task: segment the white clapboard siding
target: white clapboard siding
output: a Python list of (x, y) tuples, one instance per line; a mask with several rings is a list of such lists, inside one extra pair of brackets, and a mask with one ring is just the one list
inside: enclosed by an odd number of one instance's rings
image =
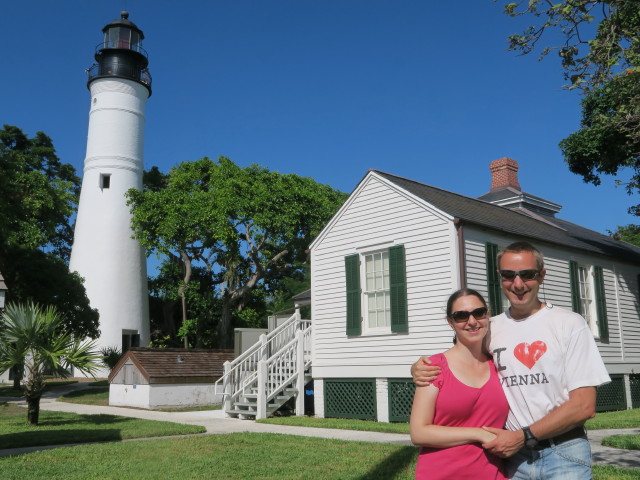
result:
[[(451, 220), (429, 206), (392, 186), (374, 174), (369, 174), (338, 214), (332, 220), (312, 246), (313, 377), (346, 377), (409, 376), (409, 367), (421, 353), (433, 354), (450, 347), (452, 335), (442, 308), (447, 297), (457, 284), (457, 258), (455, 254), (455, 229)], [(370, 335), (363, 329), (363, 335), (347, 337), (346, 332), (346, 302), (344, 257), (369, 248), (386, 248), (395, 244), (405, 246), (409, 334)]]
[[(626, 372), (631, 370), (620, 369), (617, 365), (624, 363), (630, 368), (633, 363), (637, 365), (640, 361), (640, 312), (637, 275), (640, 271), (640, 267), (629, 265), (601, 255), (590, 254), (537, 241), (533, 244), (545, 255), (546, 277), (540, 292), (541, 299), (568, 310), (572, 309), (569, 269), (569, 262), (573, 260), (583, 264), (602, 266), (603, 272), (609, 333), (609, 342), (602, 342), (596, 338), (596, 343), (603, 359), (611, 372)], [(503, 247), (515, 241), (527, 239), (509, 237), (503, 234), (482, 229), (466, 227), (464, 233), (467, 286), (487, 295), (485, 244), (489, 242)]]
[(640, 298), (638, 288), (638, 275), (640, 272), (640, 267), (625, 265), (616, 265), (615, 277), (617, 281), (618, 305), (620, 315), (619, 319), (622, 339), (622, 361), (640, 363), (640, 320), (638, 315)]
[[(311, 245), (313, 338), (313, 373), (315, 378), (340, 377), (408, 377), (408, 366), (421, 354), (431, 354), (443, 351), (451, 346), (452, 332), (445, 319), (445, 303), (450, 293), (463, 283), (488, 296), (486, 269), (485, 247), (488, 242), (503, 247), (515, 241), (528, 239), (484, 227), (462, 222), (457, 230), (452, 216), (434, 207), (374, 172), (369, 172), (339, 211)], [(606, 299), (609, 335), (608, 341), (595, 340), (610, 373), (628, 373), (640, 371), (640, 295), (638, 283), (639, 266), (626, 263), (624, 258), (614, 258), (532, 239), (545, 256), (546, 277), (540, 292), (541, 299), (568, 310), (572, 309), (569, 261), (602, 267)], [(346, 332), (346, 294), (344, 256), (381, 249), (400, 244), (405, 246), (409, 334), (370, 335), (363, 329), (363, 335), (347, 337)], [(463, 242), (464, 268), (460, 269), (458, 245), (461, 237)], [(459, 278), (462, 269), (466, 278)]]

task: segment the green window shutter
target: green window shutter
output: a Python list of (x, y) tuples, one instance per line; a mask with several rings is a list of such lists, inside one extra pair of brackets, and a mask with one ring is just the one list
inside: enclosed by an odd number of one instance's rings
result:
[(608, 341), (609, 337), (607, 316), (606, 311), (606, 302), (602, 267), (594, 266), (594, 270), (595, 298), (600, 339), (602, 341)]
[(570, 282), (571, 294), (572, 310), (577, 313), (583, 314), (581, 306), (580, 297), (579, 287), (578, 268), (578, 263), (572, 260), (569, 263)]
[(485, 249), (488, 298), (490, 310), (492, 315), (497, 315), (503, 313), (502, 298), (501, 294), (502, 288), (500, 275), (497, 270), (496, 258), (498, 251), (498, 245), (486, 242)]
[(405, 250), (403, 245), (399, 245), (388, 248), (389, 260), (390, 303), (391, 313), (391, 331), (395, 333), (408, 333), (407, 295), (406, 280)]
[(360, 263), (359, 254), (345, 256), (346, 288), (347, 318), (346, 325), (346, 335), (361, 335), (361, 303), (360, 280)]

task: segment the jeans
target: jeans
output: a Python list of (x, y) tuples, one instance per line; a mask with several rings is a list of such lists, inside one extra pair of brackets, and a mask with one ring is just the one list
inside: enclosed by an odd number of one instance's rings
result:
[(507, 478), (519, 480), (549, 480), (553, 479), (566, 480), (587, 480), (592, 478), (591, 465), (591, 449), (588, 441), (585, 437), (573, 439), (541, 450), (533, 450), (524, 448), (513, 456), (505, 460), (505, 468)]

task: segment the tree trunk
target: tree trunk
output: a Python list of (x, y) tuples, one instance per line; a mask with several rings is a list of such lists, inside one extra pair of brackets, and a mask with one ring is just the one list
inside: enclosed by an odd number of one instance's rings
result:
[[(178, 294), (181, 298), (182, 324), (185, 325), (187, 320), (187, 309), (186, 290), (189, 284), (192, 272), (191, 260), (187, 254), (184, 250), (180, 250), (180, 256), (182, 261), (184, 272), (183, 283), (179, 286), (178, 290)], [(188, 335), (185, 334), (184, 339), (184, 348), (187, 349), (188, 347)]]
[(173, 300), (165, 300), (162, 305), (162, 330), (163, 334), (169, 335), (171, 338), (175, 338), (177, 331), (176, 323), (174, 317), (175, 311), (175, 306), (176, 302)]
[(219, 348), (230, 348), (231, 342), (231, 338), (229, 332), (230, 327), (231, 323), (231, 299), (226, 291), (223, 295), (223, 300), (222, 311), (220, 319), (217, 328), (218, 338), (218, 342)]
[(27, 405), (27, 420), (29, 424), (34, 425), (38, 425), (39, 419), (40, 403), (41, 395), (36, 397), (26, 397)]
[(21, 381), (23, 377), (24, 370), (24, 366), (22, 365), (13, 365), (15, 366), (11, 367), (10, 371), (13, 376), (13, 389), (20, 390), (21, 388)]

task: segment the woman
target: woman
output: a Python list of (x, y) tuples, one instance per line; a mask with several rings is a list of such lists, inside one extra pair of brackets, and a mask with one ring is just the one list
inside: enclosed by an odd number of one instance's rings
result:
[(432, 363), (441, 367), (441, 373), (430, 386), (416, 388), (410, 420), (410, 430), (412, 442), (421, 447), (416, 472), (416, 479), (454, 479), (472, 478), (476, 480), (495, 479), (504, 479), (501, 460), (482, 450), (481, 444), (496, 437), (480, 427), (487, 426), (503, 428), (509, 409), (494, 364), (483, 348), (484, 341), (489, 329), (489, 314), (485, 300), (476, 290), (462, 289), (451, 294), (447, 303), (447, 321), (455, 333), (454, 346), (442, 354), (430, 356)]

